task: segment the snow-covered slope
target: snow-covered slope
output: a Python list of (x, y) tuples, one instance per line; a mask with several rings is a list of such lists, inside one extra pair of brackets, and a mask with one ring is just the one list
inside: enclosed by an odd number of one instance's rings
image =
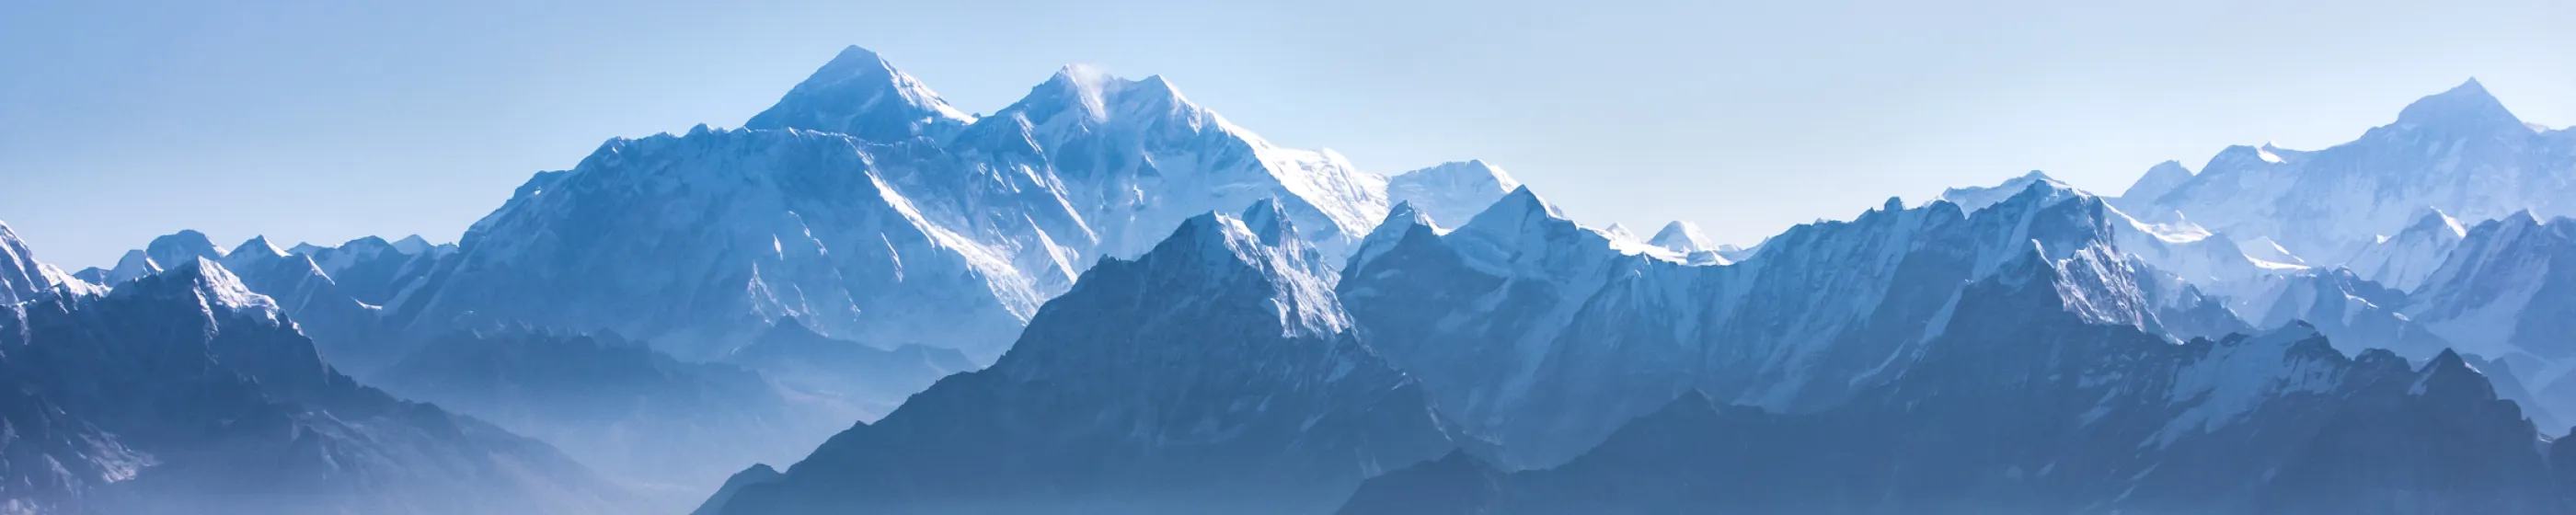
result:
[(2576, 215), (2576, 138), (2565, 131), (2539, 131), (2520, 121), (2474, 79), (2448, 91), (2424, 98), (2406, 107), (2392, 124), (2371, 129), (2354, 141), (2311, 153), (2268, 146), (2232, 146), (2211, 159), (2200, 173), (2152, 201), (2155, 210), (2140, 215), (2156, 222), (2176, 211), (2202, 226), (2245, 242), (2265, 237), (2309, 263), (2340, 264), (2383, 236), (2392, 236), (2417, 221), (2428, 206), (2463, 220), (2488, 220), (2527, 209), (2543, 217)]
[(2420, 287), (2413, 292), (2404, 313), (2454, 344), (2460, 350), (2510, 362), (2535, 386), (2549, 384), (2576, 367), (2576, 341), (2567, 336), (2576, 332), (2576, 220), (2560, 217), (2544, 223), (2528, 213), (2517, 213), (2476, 225)]
[[(514, 322), (575, 330), (609, 330), (653, 342), (683, 359), (712, 359), (747, 341), (776, 319), (793, 316), (824, 334), (882, 344), (927, 343), (995, 354), (1043, 298), (1065, 286), (1080, 252), (1056, 243), (1029, 209), (1012, 204), (1006, 190), (978, 196), (1008, 178), (957, 169), (957, 159), (916, 144), (876, 145), (843, 135), (795, 130), (714, 130), (701, 127), (686, 135), (612, 140), (570, 172), (542, 174), (465, 235), (457, 255), (430, 274), (430, 282), (392, 304), (398, 325), (415, 334)], [(915, 198), (900, 184), (941, 193)]]
[(2241, 288), (2242, 297), (2228, 301), (2245, 320), (2257, 327), (2272, 328), (2304, 323), (2332, 339), (2339, 350), (2353, 355), (2368, 349), (2386, 349), (2414, 359), (2428, 358), (2455, 345), (2403, 313), (2412, 302), (2405, 293), (2366, 279), (2347, 269), (2317, 270), (2280, 277), (2257, 287)]
[(1944, 332), (1939, 324), (1967, 284), (2036, 249), (2054, 266), (2070, 269), (2065, 309), (2096, 322), (2172, 332), (2241, 328), (2215, 306), (2121, 250), (2124, 219), (2094, 196), (2036, 180), (2018, 193), (1972, 214), (1945, 200), (1909, 210), (1895, 201), (1852, 220), (1801, 226), (1765, 242), (1760, 253), (1732, 265), (1690, 264), (1649, 252), (1626, 252), (1610, 237), (1572, 223), (1524, 187), (1453, 232), (1398, 219), (1377, 230), (1349, 267), (1338, 291), (1377, 348), (1400, 369), (1420, 378), (1447, 412), (1499, 440), (1514, 466), (1546, 466), (1581, 452), (1626, 419), (1651, 411), (1685, 389), (1699, 388), (1722, 401), (1802, 412), (1840, 404), (1871, 378), (1902, 373), (1921, 343)]
[(1080, 66), (1068, 66), (1017, 102), (973, 126), (952, 146), (958, 154), (995, 156), (995, 167), (1039, 169), (1065, 206), (1090, 230), (1097, 256), (1136, 256), (1159, 241), (1183, 219), (1212, 210), (1235, 212), (1259, 200), (1276, 198), (1315, 242), (1330, 254), (1352, 242), (1386, 212), (1386, 178), (1358, 171), (1337, 153), (1280, 148), (1190, 101), (1160, 75), (1130, 81)]
[(2563, 481), (2576, 448), (2544, 438), (2458, 356), (2447, 352), (2419, 368), (2385, 351), (2347, 358), (2304, 327), (2177, 345), (2133, 328), (2088, 324), (2049, 307), (2065, 301), (2045, 287), (2052, 279), (2005, 275), (1973, 287), (1946, 335), (1930, 345), (1913, 371), (1876, 384), (1858, 401), (1817, 413), (1785, 414), (1726, 404), (1692, 392), (1627, 425), (1597, 448), (1561, 467), (1508, 473), (1460, 455), (1371, 479), (1340, 512), (1347, 515), (1430, 513), (1550, 514), (1698, 512), (1712, 507), (1768, 513), (2563, 513), (2571, 491)]
[(1719, 247), (1694, 224), (1684, 221), (1671, 221), (1647, 240), (1647, 243), (1681, 253), (1689, 253), (1715, 250)]
[(2063, 190), (2078, 190), (2072, 186), (2047, 175), (2038, 169), (2010, 179), (1995, 186), (1972, 186), (1949, 188), (1936, 198), (1955, 204), (1963, 211), (1974, 212), (2004, 201), (2034, 186)]
[(196, 259), (118, 287), (110, 294), (56, 297), (0, 309), (0, 413), (9, 429), (0, 474), (11, 487), (0, 490), (0, 506), (18, 512), (146, 514), (505, 513), (631, 513), (637, 506), (552, 448), (430, 405), (401, 401), (335, 372), (272, 299), (253, 293), (215, 261)]
[[(397, 345), (379, 331), (379, 307), (363, 300), (329, 273), (313, 256), (345, 256), (334, 249), (297, 245), (298, 253), (283, 252), (264, 237), (255, 237), (229, 250), (211, 243), (203, 234), (191, 229), (154, 238), (145, 248), (129, 252), (109, 278), (126, 277), (105, 287), (112, 288), (143, 276), (161, 273), (175, 267), (168, 264), (207, 260), (221, 263), (251, 291), (273, 299), (276, 305), (295, 318), (298, 331), (313, 342), (334, 366), (345, 372), (363, 376), (397, 358), (407, 347)], [(387, 244), (379, 248), (391, 257), (403, 256)]]
[(1696, 264), (1730, 264), (1750, 254), (1748, 250), (1732, 245), (1718, 244), (1701, 232), (1697, 225), (1684, 221), (1672, 221), (1643, 243), (1674, 252), (1682, 260)]
[(228, 268), (237, 272), (247, 288), (275, 300), (282, 310), (293, 316), (300, 331), (312, 339), (331, 363), (345, 370), (371, 371), (395, 357), (397, 348), (377, 339), (378, 307), (362, 301), (342, 287), (308, 256), (281, 252), (263, 237), (256, 237), (236, 247), (220, 261)]
[(1017, 345), (989, 369), (946, 377), (881, 421), (847, 430), (777, 478), (743, 484), (721, 505), (701, 512), (732, 514), (793, 514), (862, 511), (882, 513), (1318, 513), (1329, 510), (1362, 478), (1445, 453), (1455, 445), (1418, 385), (1385, 365), (1357, 339), (1350, 321), (1330, 291), (1330, 267), (1316, 248), (1300, 240), (1287, 211), (1262, 202), (1241, 217), (1209, 214), (1189, 219), (1155, 249), (1134, 260), (1109, 259), (1088, 271), (1072, 291), (1046, 304)]
[(0, 222), (0, 305), (14, 304), (66, 292), (74, 294), (96, 293), (99, 288), (36, 259), (32, 251), (4, 222)]
[[(1999, 512), (2298, 513), (2561, 512), (2576, 492), (2565, 483), (2576, 445), (2550, 441), (2461, 356), (2443, 349), (2421, 367), (2382, 349), (2348, 357), (2305, 323), (2261, 333), (2176, 343), (2150, 325), (2110, 323), (2078, 306), (2119, 303), (2118, 289), (2093, 288), (2116, 276), (2094, 260), (2051, 258), (2046, 238), (2024, 240), (2018, 230), (2010, 240), (2039, 242), (1960, 289), (1932, 318), (1934, 328), (1888, 363), (1899, 373), (1818, 373), (1852, 380), (1847, 400), (1813, 409), (1749, 407), (1721, 382), (1673, 392), (1678, 399), (1628, 423), (1564, 464), (1510, 473), (1528, 463), (1492, 463), (1462, 454), (1374, 478), (1340, 511), (1350, 515), (1412, 513), (1685, 513), (1719, 506), (1751, 513), (1986, 513)], [(1671, 329), (1639, 322), (1680, 316), (1630, 316), (1580, 332), (1616, 338), (1547, 357), (1552, 362), (1665, 348), (1670, 342), (1643, 337)], [(1795, 229), (1741, 267), (1755, 267), (1806, 247)], [(1561, 391), (1630, 377), (1606, 373), (1539, 389)], [(1740, 339), (1685, 353), (1743, 355), (1750, 342)], [(1530, 416), (1560, 425), (1584, 413), (1559, 407)], [(1972, 223), (2029, 201), (2018, 197), (1968, 216)], [(1368, 308), (1355, 295), (1350, 304), (1364, 327), (1374, 329)], [(1451, 299), (1510, 308), (1494, 294)], [(1346, 290), (1378, 271), (1354, 265)], [(1501, 445), (1509, 451), (1527, 432), (1506, 430)], [(1819, 291), (1872, 291), (1820, 280)], [(1437, 365), (1418, 371), (1438, 393)], [(1631, 375), (1689, 372), (1630, 366)], [(1916, 249), (1958, 248), (1927, 237)], [(2095, 216), (2095, 242), (2110, 229)], [(1867, 227), (1875, 212), (1849, 224)]]
[(915, 78), (894, 68), (873, 52), (851, 45), (787, 93), (779, 102), (745, 122), (744, 127), (758, 129), (796, 128), (845, 134), (873, 141), (897, 141), (918, 137), (945, 139), (974, 121), (974, 117), (953, 107)]
[(1463, 223), (1509, 192), (1520, 187), (1519, 183), (1500, 168), (1477, 159), (1463, 162), (1450, 162), (1393, 176), (1388, 180), (1387, 196), (1390, 201), (1411, 203), (1442, 227), (1453, 227)]
[(2152, 211), (2155, 201), (2194, 178), (2195, 173), (2178, 161), (2168, 160), (2153, 166), (2115, 199), (2112, 203), (2126, 211), (2133, 211), (2143, 214)]
[(224, 249), (215, 245), (203, 234), (194, 230), (182, 230), (175, 233), (154, 238), (143, 248), (130, 251), (122, 256), (117, 264), (105, 271), (100, 285), (112, 288), (145, 276), (154, 275), (198, 259), (221, 260), (228, 252)]
[(387, 305), (409, 287), (413, 286), (436, 265), (437, 261), (455, 253), (457, 247), (453, 244), (431, 244), (416, 234), (390, 243), (379, 237), (367, 236), (330, 247), (301, 243), (289, 249), (287, 253), (309, 257), (323, 273), (360, 302), (378, 306)]
[[(788, 316), (822, 336), (886, 347), (919, 344), (960, 349), (981, 361), (998, 356), (1042, 302), (1069, 289), (1074, 278), (1102, 257), (1136, 257), (1195, 213), (1236, 211), (1273, 198), (1316, 246), (1337, 261), (1388, 210), (1389, 180), (1358, 171), (1335, 152), (1280, 148), (1190, 101), (1162, 77), (1124, 80), (1078, 66), (1064, 68), (1011, 105), (981, 119), (957, 113), (928, 88), (863, 49), (851, 48), (742, 129), (696, 128), (686, 134), (610, 140), (571, 171), (541, 173), (467, 233), (453, 261), (388, 303), (399, 326), (417, 333), (514, 321), (575, 330), (607, 329), (650, 341), (685, 359), (718, 358)], [(1472, 203), (1511, 182), (1497, 170), (1471, 162), (1467, 173), (1426, 173), (1403, 193), (1447, 205)]]
[(2402, 292), (2413, 291), (2441, 266), (2466, 235), (2466, 229), (2459, 221), (2436, 209), (2427, 209), (2415, 222), (2392, 236), (2381, 236), (2341, 265), (2359, 276)]

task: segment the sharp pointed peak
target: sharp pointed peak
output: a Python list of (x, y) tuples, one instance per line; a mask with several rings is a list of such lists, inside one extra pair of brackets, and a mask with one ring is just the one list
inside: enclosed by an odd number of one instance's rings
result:
[(902, 74), (892, 63), (876, 52), (857, 45), (849, 45), (835, 54), (797, 87), (801, 89), (810, 86), (829, 86), (836, 82), (863, 79), (873, 82), (893, 83)]
[(1498, 201), (1497, 205), (1507, 202), (1511, 202), (1541, 208), (1547, 207), (1546, 202), (1532, 189), (1526, 186), (1520, 186), (1507, 193), (1504, 198)]
[(1545, 200), (1527, 185), (1520, 185), (1493, 203), (1484, 213), (1481, 213), (1474, 218), (1484, 218), (1487, 214), (1498, 213), (1508, 213), (1515, 217), (1537, 215), (1561, 220), (1567, 218), (1560, 209)]
[(192, 259), (168, 269), (142, 278), (128, 286), (115, 289), (111, 295), (165, 298), (184, 295), (193, 295), (201, 299), (210, 307), (222, 307), (237, 310), (257, 310), (273, 316), (278, 309), (269, 298), (253, 292), (234, 274), (218, 262), (201, 257)]
[(2506, 128), (2528, 130), (2527, 126), (2514, 115), (2475, 78), (2471, 78), (2461, 84), (2443, 92), (2422, 97), (2406, 106), (2399, 114), (2397, 125), (2468, 128)]
[(1694, 224), (1684, 221), (1676, 220), (1668, 223), (1647, 241), (1648, 244), (1683, 253), (1717, 250), (1711, 240)]
[(151, 271), (155, 273), (160, 271), (157, 264), (152, 262), (148, 254), (139, 249), (132, 249), (121, 255), (117, 267), (124, 268), (130, 265), (138, 265), (146, 267), (151, 267)]
[(2527, 207), (2516, 211), (2505, 216), (2501, 220), (2509, 224), (2527, 226), (2536, 226), (2541, 224), (2541, 219)]
[[(973, 117), (950, 106), (946, 101), (915, 78), (901, 72), (875, 52), (853, 45), (846, 48), (788, 91), (776, 104), (747, 120), (742, 127), (746, 129), (799, 129), (844, 134), (867, 140), (896, 140), (920, 136), (941, 136), (972, 121)], [(713, 130), (702, 125), (691, 129), (691, 134), (705, 134)]]
[(853, 44), (847, 46), (836, 54), (836, 56), (826, 64), (886, 64), (885, 60), (877, 53), (861, 46)]
[(1430, 219), (1419, 210), (1410, 200), (1396, 202), (1390, 209), (1388, 215), (1382, 219), (1382, 222), (1392, 222), (1400, 220), (1412, 220), (1426, 222)]
[(1126, 80), (1110, 73), (1101, 67), (1087, 63), (1069, 63), (1059, 67), (1050, 77), (1049, 82), (1073, 85), (1098, 85), (1114, 82), (1126, 82)]
[(2457, 373), (2465, 372), (2476, 373), (2476, 369), (2468, 364), (2467, 360), (2453, 349), (2445, 347), (2436, 356), (2427, 362), (2421, 372), (2427, 375)]
[(1428, 213), (1423, 212), (1409, 201), (1400, 201), (1390, 208), (1388, 215), (1365, 235), (1358, 247), (1353, 250), (1346, 270), (1357, 270), (1391, 248), (1417, 227), (1425, 228), (1437, 234), (1443, 230)]
[(1172, 251), (1167, 249), (1177, 245), (1190, 246), (1233, 246), (1239, 240), (1243, 242), (1259, 242), (1259, 237), (1240, 217), (1220, 211), (1209, 211), (1185, 219), (1177, 230), (1154, 249), (1147, 252), (1147, 256)]
[(1603, 229), (1603, 233), (1616, 239), (1636, 241), (1639, 237), (1633, 230), (1621, 223), (1614, 222)]
[(2443, 94), (2479, 95), (2492, 97), (2483, 84), (2473, 76), (2468, 78), (2460, 84), (2444, 92)]
[(417, 234), (413, 234), (391, 243), (394, 248), (406, 254), (419, 254), (433, 249), (436, 245)]
[[(1949, 202), (1955, 205), (1963, 212), (1974, 212), (2029, 195), (2036, 191), (2045, 196), (2073, 195), (2086, 196), (2090, 194), (2049, 176), (2042, 171), (2034, 170), (1990, 186), (1979, 186), (1946, 189), (1936, 200)], [(1891, 198), (1883, 209), (1890, 212), (1903, 210), (1902, 199)]]
[(2413, 222), (2404, 231), (2418, 231), (2441, 230), (2446, 231), (2453, 237), (2464, 235), (2467, 229), (2460, 221), (2435, 207), (2427, 206), (2414, 218)]
[(1276, 246), (1281, 245), (1283, 239), (1296, 235), (1296, 230), (1284, 208), (1275, 196), (1257, 201), (1246, 209), (1238, 218), (1241, 222), (1266, 245)]
[(241, 243), (224, 256), (228, 259), (234, 256), (281, 257), (287, 254), (274, 245), (263, 235), (258, 235)]
[(2196, 176), (2196, 172), (2176, 160), (2166, 160), (2152, 166), (2119, 195), (2122, 199), (2144, 203), (2154, 201), (2166, 194), (2184, 185)]

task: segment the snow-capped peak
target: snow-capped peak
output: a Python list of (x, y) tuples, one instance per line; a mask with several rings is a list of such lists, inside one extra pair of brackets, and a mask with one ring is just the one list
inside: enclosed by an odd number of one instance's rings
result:
[(252, 263), (263, 263), (273, 259), (289, 256), (271, 244), (264, 235), (254, 237), (238, 245), (219, 260), (228, 268), (242, 268)]
[(1380, 224), (1368, 233), (1354, 251), (1346, 270), (1354, 270), (1362, 268), (1368, 263), (1392, 248), (1411, 231), (1417, 227), (1428, 228), (1435, 236), (1443, 231), (1431, 218), (1417, 209), (1409, 202), (1397, 202)]
[(35, 258), (32, 251), (6, 223), (0, 223), (0, 307), (26, 301), (55, 292), (68, 290), (74, 293), (90, 293), (96, 287)]
[[(2408, 227), (2408, 231), (2419, 230), (2435, 230), (2444, 231), (2454, 238), (2465, 236), (2467, 229), (2460, 221), (2437, 208), (2427, 207), (2424, 213), (2418, 217), (2416, 222)], [(2522, 212), (2528, 217), (2528, 211)]]
[(2438, 127), (2452, 129), (2477, 130), (2509, 129), (2528, 130), (2527, 126), (2513, 114), (2476, 79), (2472, 78), (2445, 92), (2423, 97), (2401, 110), (2395, 128), (2427, 128)]
[(1388, 180), (1388, 198), (1393, 201), (1412, 202), (1435, 222), (1451, 225), (1461, 224), (1505, 194), (1522, 186), (1501, 168), (1478, 160), (1450, 162), (1396, 175)]
[(1464, 226), (1478, 225), (1490, 217), (1499, 219), (1520, 220), (1535, 216), (1564, 220), (1568, 219), (1559, 208), (1547, 202), (1526, 185), (1513, 190), (1471, 219)]
[(900, 71), (872, 51), (852, 45), (788, 92), (779, 102), (745, 122), (744, 128), (761, 129), (793, 128), (845, 134), (872, 141), (896, 141), (922, 136), (943, 139), (973, 121), (974, 117), (949, 105), (946, 101), (915, 78)]
[(2240, 145), (2230, 145), (2212, 157), (2203, 167), (2204, 172), (2224, 170), (2230, 171), (2260, 169), (2273, 165), (2283, 164), (2287, 161), (2277, 154), (2256, 146)]
[(206, 235), (194, 230), (182, 230), (176, 233), (155, 238), (145, 247), (145, 254), (163, 269), (174, 269), (180, 264), (196, 259), (220, 259), (228, 253), (225, 249), (212, 243)]
[[(1185, 220), (1172, 236), (1133, 262), (1139, 266), (1160, 272), (1145, 272), (1149, 275), (1179, 274), (1202, 277), (1186, 284), (1228, 284), (1245, 273), (1257, 274), (1273, 290), (1270, 301), (1279, 316), (1284, 330), (1294, 337), (1345, 333), (1351, 325), (1331, 290), (1334, 279), (1313, 247), (1297, 237), (1297, 231), (1275, 202), (1261, 201), (1247, 210), (1245, 218), (1210, 212)], [(1188, 270), (1170, 270), (1169, 266), (1187, 266)]]
[(1694, 224), (1690, 222), (1676, 220), (1668, 223), (1646, 242), (1649, 244), (1686, 254), (1696, 252), (1718, 250), (1716, 244)]
[(2336, 370), (2328, 364), (2335, 355), (2320, 332), (2306, 322), (2296, 322), (2260, 335), (2234, 335), (2214, 343), (2205, 356), (2180, 369), (2166, 399), (2189, 406), (2153, 437), (2160, 447), (2192, 434), (2212, 431), (2239, 421), (2266, 400), (2294, 392), (2321, 392), (2334, 386)]
[(2439, 267), (2466, 236), (2468, 230), (2455, 219), (2438, 209), (2428, 207), (2412, 224), (2392, 235), (2381, 235), (2341, 264), (2354, 275), (2400, 291), (2411, 291), (2417, 287)]
[(224, 256), (228, 258), (235, 255), (242, 255), (246, 253), (253, 253), (266, 257), (277, 257), (287, 255), (275, 246), (262, 235), (249, 239), (238, 245)]
[[(2040, 171), (2034, 170), (1992, 187), (1977, 187), (1951, 188), (1944, 191), (1937, 199), (1957, 204), (1964, 212), (1974, 212), (2007, 200), (2033, 187), (2044, 187), (2069, 192), (2090, 195), (2081, 190), (2048, 176)], [(1901, 204), (1891, 204), (1890, 210), (1901, 209)]]
[(1277, 246), (1284, 244), (1283, 239), (1294, 237), (1295, 229), (1291, 224), (1288, 216), (1281, 208), (1276, 198), (1257, 201), (1240, 215), (1241, 222), (1266, 245)]
[(248, 314), (276, 321), (281, 311), (269, 297), (253, 292), (236, 276), (214, 260), (203, 258), (193, 258), (166, 271), (140, 279), (129, 285), (115, 289), (111, 296), (138, 296), (158, 298), (192, 296), (208, 309), (227, 314)]
[(1189, 124), (1194, 128), (1215, 122), (1207, 111), (1188, 101), (1177, 89), (1158, 74), (1139, 80), (1131, 80), (1113, 76), (1089, 65), (1071, 64), (1060, 69), (1045, 82), (1033, 88), (1028, 96), (1001, 112), (1024, 117), (1034, 126), (1060, 125), (1067, 115), (1079, 125), (1094, 125), (1129, 116), (1163, 116)]
[(1614, 222), (1609, 226), (1603, 229), (1602, 232), (1615, 240), (1634, 241), (1638, 241), (1638, 236), (1630, 229), (1623, 224)]
[(2167, 160), (2152, 167), (2126, 190), (2122, 193), (2120, 198), (2130, 205), (2144, 206), (2194, 178), (2194, 172), (2178, 161)]
[(160, 273), (162, 269), (142, 250), (128, 250), (104, 276), (106, 285), (112, 286), (119, 285), (135, 279)]

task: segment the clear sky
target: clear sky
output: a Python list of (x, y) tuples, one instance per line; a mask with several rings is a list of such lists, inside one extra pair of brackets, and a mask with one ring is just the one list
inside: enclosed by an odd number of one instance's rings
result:
[(1335, 148), (1369, 171), (1388, 173), (1474, 157), (1501, 164), (1587, 224), (1625, 223), (1646, 232), (1673, 218), (1696, 220), (1721, 240), (1747, 244), (1799, 222), (1849, 217), (1894, 195), (1918, 201), (1947, 186), (1992, 183), (2034, 168), (2108, 195), (2165, 158), (2197, 166), (2226, 144), (2273, 142), (2297, 149), (2332, 145), (2392, 119), (2403, 104), (2476, 76), (2527, 121), (2559, 126), (2576, 120), (2576, 8), (2562, 0), (1961, 2), (1403, 1), (1399, 0), (995, 2), (321, 0), (256, 2), (16, 0), (0, 4), (0, 214), (48, 260), (69, 268), (104, 264), (155, 235), (195, 227), (227, 245), (263, 233), (282, 243), (417, 233), (450, 242), (534, 171), (568, 168), (609, 137), (682, 131), (699, 122), (735, 127), (848, 44), (875, 49), (967, 111), (997, 111), (1064, 64), (1081, 61), (1130, 78), (1162, 73), (1196, 101), (1282, 145)]

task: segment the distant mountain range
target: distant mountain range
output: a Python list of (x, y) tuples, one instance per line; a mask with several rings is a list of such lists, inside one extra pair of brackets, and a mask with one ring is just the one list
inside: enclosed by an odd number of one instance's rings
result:
[(258, 237), (226, 250), (193, 230), (154, 239), (113, 265), (65, 273), (1, 230), (0, 236), (0, 513), (846, 513), (1663, 513), (1709, 511), (1868, 513), (2572, 513), (2576, 504), (2576, 448), (2558, 441), (2576, 414), (2576, 137), (2522, 123), (2474, 81), (2406, 106), (2393, 123), (2323, 151), (2231, 146), (2198, 169), (2161, 162), (2117, 197), (2096, 195), (2037, 172), (1793, 228), (1746, 248), (1719, 243), (1679, 220), (1650, 235), (1582, 223), (1491, 163), (1468, 159), (1386, 177), (1360, 171), (1332, 151), (1283, 149), (1191, 102), (1159, 75), (1134, 81), (1067, 66), (994, 115), (969, 115), (872, 52), (852, 46), (740, 127), (609, 140), (570, 170), (537, 173), (453, 245), (378, 238), (282, 248)]
[(198, 259), (125, 283), (106, 295), (63, 289), (0, 309), (0, 425), (1, 483), (11, 486), (0, 498), (0, 512), (133, 514), (416, 513), (630, 513), (643, 504), (547, 445), (426, 404), (404, 401), (356, 383), (327, 364), (272, 299), (253, 293), (215, 261)]

